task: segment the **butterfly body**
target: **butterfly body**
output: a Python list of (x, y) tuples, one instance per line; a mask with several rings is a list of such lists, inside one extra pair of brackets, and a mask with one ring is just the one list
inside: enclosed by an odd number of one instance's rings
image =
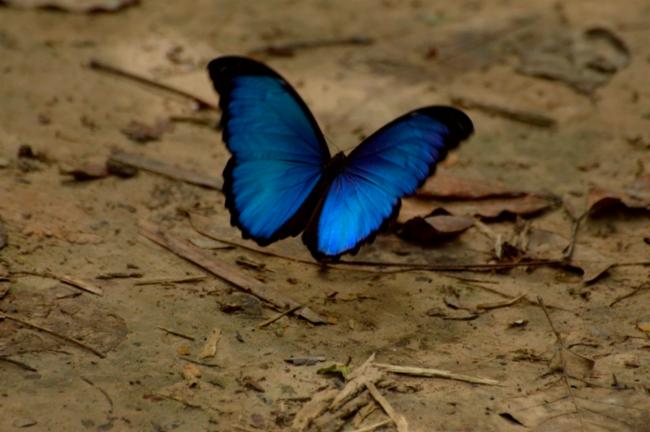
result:
[(433, 106), (412, 111), (387, 124), (369, 137), (347, 155), (341, 152), (332, 157), (323, 136), (313, 116), (297, 93), (280, 75), (261, 63), (242, 57), (221, 57), (212, 61), (208, 68), (222, 108), (223, 139), (232, 155), (224, 171), (224, 190), (232, 224), (240, 228), (244, 238), (250, 238), (263, 245), (303, 232), (303, 241), (317, 260), (335, 260), (345, 253), (356, 253), (361, 245), (369, 241), (397, 215), (402, 197), (413, 193), (434, 170), (436, 164), (446, 156), (447, 151), (471, 134), (473, 127), (471, 121), (464, 113), (451, 107)]

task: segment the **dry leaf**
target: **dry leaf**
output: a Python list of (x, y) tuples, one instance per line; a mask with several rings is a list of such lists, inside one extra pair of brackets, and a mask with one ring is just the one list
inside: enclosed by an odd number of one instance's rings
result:
[(436, 241), (448, 239), (458, 235), (472, 226), (474, 222), (474, 218), (464, 216), (436, 215), (425, 218), (416, 217), (406, 222), (400, 230), (399, 235), (405, 239), (420, 243), (431, 243)]
[(601, 211), (614, 205), (622, 205), (631, 209), (643, 209), (650, 210), (650, 174), (639, 178), (627, 186), (622, 190), (610, 190), (599, 187), (593, 187), (590, 191), (587, 197), (587, 207), (591, 213), (596, 213)]

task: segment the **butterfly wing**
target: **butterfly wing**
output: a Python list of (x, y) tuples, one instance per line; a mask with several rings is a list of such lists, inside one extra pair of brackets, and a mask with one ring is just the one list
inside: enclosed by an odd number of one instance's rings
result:
[(312, 114), (297, 93), (280, 75), (261, 63), (242, 57), (229, 56), (217, 58), (209, 63), (208, 70), (215, 89), (219, 93), (222, 112), (223, 139), (232, 155), (224, 171), (224, 192), (226, 196), (226, 205), (231, 213), (231, 223), (241, 229), (244, 238), (252, 238), (262, 246), (279, 239), (300, 233), (313, 210), (309, 204), (308, 199), (321, 179), (324, 165), (329, 161), (330, 155), (324, 138)]
[(442, 106), (432, 106), (413, 111), (391, 122), (366, 139), (349, 154), (343, 167), (334, 178), (319, 208), (318, 218), (306, 229), (303, 240), (316, 259), (337, 259), (341, 254), (349, 252), (355, 253), (363, 242), (371, 241), (384, 224), (397, 214), (403, 196), (412, 194), (434, 172), (436, 164), (445, 158), (448, 151), (456, 146), (473, 132), (472, 122), (466, 114), (454, 108)]

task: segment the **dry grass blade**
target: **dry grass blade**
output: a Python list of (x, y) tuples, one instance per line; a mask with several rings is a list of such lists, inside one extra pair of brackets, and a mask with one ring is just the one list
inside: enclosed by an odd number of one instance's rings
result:
[(184, 334), (173, 330), (158, 326), (157, 328), (165, 333), (173, 335), (190, 341), (194, 341), (195, 339), (194, 337), (187, 335)]
[(285, 316), (289, 315), (302, 307), (302, 305), (297, 305), (285, 311), (280, 313), (257, 325), (257, 328), (260, 329), (265, 327), (279, 320)]
[(34, 276), (58, 280), (60, 282), (77, 289), (99, 296), (103, 296), (103, 289), (90, 283), (67, 275), (59, 275), (45, 271), (18, 271), (10, 273), (13, 275), (20, 276), (28, 275), (26, 276)]
[(499, 381), (491, 379), (458, 374), (443, 370), (426, 368), (393, 365), (380, 363), (373, 363), (373, 365), (378, 367), (383, 370), (394, 373), (416, 376), (443, 378), (467, 382), (476, 384), (493, 385), (500, 385)]

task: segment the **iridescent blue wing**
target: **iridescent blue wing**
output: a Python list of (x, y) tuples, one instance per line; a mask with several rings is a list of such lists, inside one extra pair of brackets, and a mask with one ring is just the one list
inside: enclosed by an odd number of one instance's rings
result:
[(226, 196), (226, 205), (231, 213), (231, 223), (241, 229), (244, 238), (252, 238), (262, 246), (279, 239), (300, 233), (314, 209), (307, 200), (322, 177), (324, 165), (330, 160), (330, 154), (323, 136), (313, 116), (297, 93), (280, 75), (261, 63), (243, 57), (221, 57), (210, 62), (208, 68), (214, 87), (219, 94), (222, 114), (223, 139), (232, 155), (224, 171), (224, 192)]
[(412, 194), (434, 172), (436, 164), (445, 158), (448, 151), (473, 132), (472, 122), (466, 114), (454, 108), (441, 106), (432, 106), (413, 111), (386, 125), (365, 140), (349, 154), (343, 166), (333, 180), (319, 207), (317, 217), (306, 230), (302, 238), (316, 259), (335, 259), (348, 252), (356, 253), (362, 243), (373, 240), (376, 233), (398, 212), (402, 197)]

